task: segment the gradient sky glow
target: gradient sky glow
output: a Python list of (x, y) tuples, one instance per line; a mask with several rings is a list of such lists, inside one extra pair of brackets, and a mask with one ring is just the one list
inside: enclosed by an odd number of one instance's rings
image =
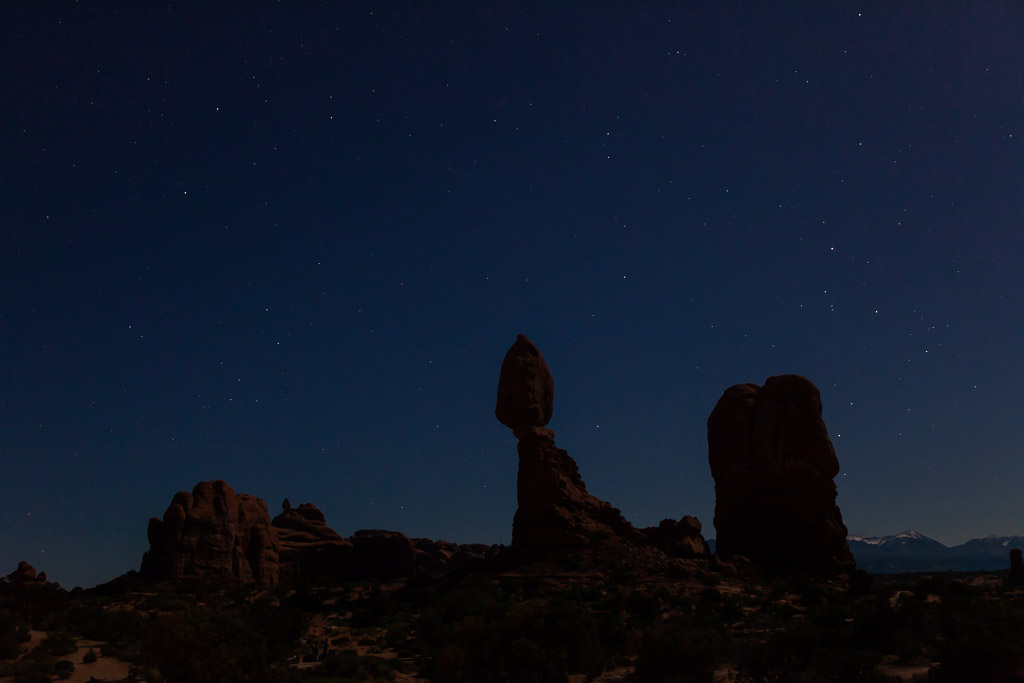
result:
[(990, 534), (1024, 533), (1024, 285), (1024, 6), (1020, 3), (594, 3), (495, 8), (493, 3), (258, 3), (243, 14), (212, 3), (6, 4), (0, 11), (0, 483), (0, 574), (26, 560), (66, 587), (89, 586), (139, 566), (149, 517), (161, 515), (175, 492), (216, 477), (266, 500), (273, 516), (284, 498), (318, 505), (337, 532), (377, 527), (460, 542), (509, 542), (516, 503), (516, 439), (493, 416), (499, 364), (520, 331), (537, 343), (554, 374), (556, 442), (576, 459), (589, 488), (640, 526), (695, 513), (711, 539), (715, 490), (707, 463), (706, 419), (725, 387), (783, 373), (802, 373), (818, 385), (841, 466), (838, 502), (850, 530), (884, 534), (911, 527), (948, 544)]

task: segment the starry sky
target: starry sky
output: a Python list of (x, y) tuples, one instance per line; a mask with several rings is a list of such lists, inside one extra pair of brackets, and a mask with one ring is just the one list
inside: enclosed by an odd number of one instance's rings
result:
[(612, 502), (637, 526), (695, 513), (713, 538), (714, 487), (707, 462), (706, 420), (725, 387), (784, 373), (801, 373), (817, 384), (841, 465), (838, 502), (850, 531), (889, 534), (911, 527), (950, 545), (988, 534), (1024, 533), (1024, 361), (1024, 125), (1024, 6), (1019, 3), (512, 3), (213, 3), (6, 3), (0, 11), (0, 480), (0, 574), (25, 559), (67, 587), (103, 582), (139, 565), (149, 517), (161, 515), (175, 492), (216, 477), (266, 500), (273, 516), (283, 500), (316, 503), (339, 533), (374, 527), (460, 542), (509, 543), (516, 502), (516, 440), (492, 415), (501, 359), (520, 331), (537, 343), (556, 378), (553, 428), (594, 494)]

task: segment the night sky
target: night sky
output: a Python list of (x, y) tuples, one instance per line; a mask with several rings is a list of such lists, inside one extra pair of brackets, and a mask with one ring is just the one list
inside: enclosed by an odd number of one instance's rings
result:
[(266, 500), (273, 517), (284, 500), (316, 503), (339, 534), (372, 527), (460, 542), (509, 543), (516, 502), (516, 439), (493, 415), (500, 362), (520, 331), (537, 343), (554, 374), (556, 442), (576, 459), (589, 489), (641, 527), (695, 513), (713, 539), (714, 488), (707, 461), (706, 419), (726, 387), (784, 373), (802, 373), (821, 388), (825, 420), (839, 455), (838, 502), (850, 531), (887, 534), (911, 527), (948, 544), (990, 534), (1024, 533), (1024, 285), (1024, 4), (1004, 3), (550, 3), (501, 9), (494, 3), (258, 3), (228, 10), (221, 3), (9, 3), (0, 17), (0, 575), (24, 559), (67, 587), (92, 585), (139, 567), (149, 517), (161, 515), (175, 492), (216, 477)]

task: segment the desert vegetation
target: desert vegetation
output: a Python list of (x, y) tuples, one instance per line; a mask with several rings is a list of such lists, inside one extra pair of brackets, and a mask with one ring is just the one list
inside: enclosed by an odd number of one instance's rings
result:
[[(409, 677), (437, 681), (545, 681), (592, 680), (612, 671), (636, 681), (895, 681), (987, 681), (1013, 680), (1024, 661), (1024, 593), (993, 574), (871, 576), (856, 572), (848, 582), (757, 575), (753, 569), (706, 561), (677, 565), (671, 576), (622, 561), (574, 556), (497, 572), (427, 579), (308, 584), (295, 587), (215, 586), (193, 582), (150, 584), (130, 575), (88, 591), (67, 592), (52, 584), (25, 586), (0, 582), (0, 674), (16, 681), (43, 681), (69, 675), (74, 665), (65, 658), (79, 638), (103, 642), (99, 654), (131, 661), (137, 681), (386, 681)], [(26, 653), (29, 632), (46, 632), (46, 638)]]

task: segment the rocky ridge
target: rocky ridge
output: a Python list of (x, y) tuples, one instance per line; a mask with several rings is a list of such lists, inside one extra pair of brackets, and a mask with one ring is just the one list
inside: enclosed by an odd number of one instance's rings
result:
[[(759, 567), (832, 576), (854, 568), (833, 479), (840, 467), (822, 419), (820, 393), (809, 380), (792, 374), (769, 378), (764, 385), (740, 384), (726, 390), (708, 419), (709, 462), (716, 484), (717, 551), (722, 558), (745, 558)], [(191, 493), (178, 492), (162, 517), (149, 521), (150, 550), (144, 554), (140, 574), (153, 580), (199, 579), (272, 585), (316, 578), (399, 578), (467, 569), (482, 561), (505, 557), (500, 547), (410, 538), (396, 531), (361, 530), (346, 539), (327, 525), (324, 514), (310, 502), (294, 507), (285, 499), (281, 513), (271, 520), (264, 500), (236, 492), (223, 480), (198, 483)], [(712, 556), (695, 516), (664, 520), (656, 527), (637, 529), (613, 505), (589, 493), (574, 459), (555, 445), (555, 433), (546, 427), (553, 414), (554, 379), (542, 354), (528, 338), (520, 334), (502, 361), (494, 415), (518, 437), (517, 508), (512, 525), (512, 557), (539, 558), (563, 553), (614, 547), (658, 563)]]
[(478, 544), (461, 545), (426, 539), (411, 539), (398, 532), (381, 530), (362, 530), (345, 539), (327, 525), (323, 514), (315, 505), (304, 503), (293, 509), (286, 499), (282, 512), (271, 521), (264, 500), (246, 494), (238, 494), (223, 480), (197, 483), (192, 493), (178, 492), (162, 518), (151, 519), (149, 526), (150, 550), (144, 554), (140, 574), (152, 580), (175, 580), (193, 578), (219, 582), (253, 583), (270, 585), (314, 578), (356, 579), (369, 577), (396, 578), (435, 573), (461, 568), (494, 554), (497, 548)]

